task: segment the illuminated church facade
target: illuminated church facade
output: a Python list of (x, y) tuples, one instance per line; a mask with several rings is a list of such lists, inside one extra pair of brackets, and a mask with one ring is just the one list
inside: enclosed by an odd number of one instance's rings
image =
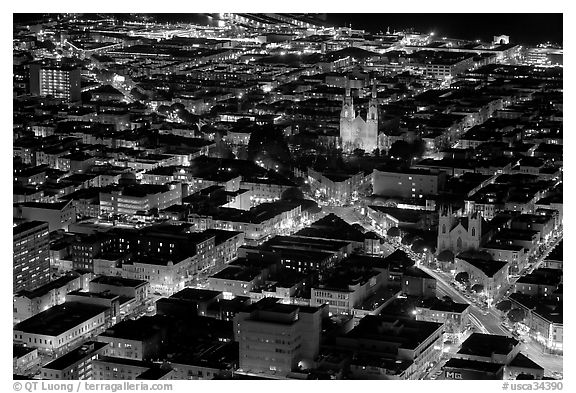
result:
[(373, 84), (372, 96), (369, 102), (366, 118), (365, 120), (358, 114), (357, 116), (354, 107), (353, 98), (349, 87), (346, 87), (340, 118), (340, 133), (341, 145), (344, 152), (349, 153), (357, 149), (362, 149), (367, 153), (371, 153), (379, 147), (378, 138), (379, 140), (378, 127), (378, 105), (375, 86)]

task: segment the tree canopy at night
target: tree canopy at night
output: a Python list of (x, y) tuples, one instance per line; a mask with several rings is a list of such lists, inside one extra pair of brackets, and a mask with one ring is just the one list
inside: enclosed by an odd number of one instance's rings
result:
[(469, 274), (466, 272), (461, 272), (457, 274), (456, 273), (455, 280), (465, 285), (467, 285), (469, 282)]
[(389, 156), (398, 159), (410, 162), (414, 157), (419, 158), (422, 156), (425, 151), (425, 143), (421, 140), (416, 141), (412, 143), (400, 140), (393, 143), (388, 153)]
[(523, 321), (526, 316), (526, 314), (524, 310), (520, 308), (514, 308), (509, 311), (507, 315), (510, 321), (514, 323), (517, 323)]
[(424, 252), (424, 249), (427, 249), (427, 242), (420, 238), (417, 238), (413, 243), (411, 248), (413, 252), (417, 253), (421, 253)]
[(512, 305), (511, 301), (509, 300), (504, 300), (497, 303), (495, 307), (499, 310), (503, 312), (507, 312), (511, 309)]
[(284, 191), (281, 196), (281, 200), (300, 200), (304, 199), (304, 196), (302, 192), (299, 188), (295, 187), (291, 187)]
[(454, 255), (452, 251), (448, 250), (444, 250), (438, 254), (437, 260), (441, 262), (448, 262), (453, 263), (454, 261)]
[(397, 227), (390, 227), (387, 232), (387, 236), (393, 237), (397, 237), (401, 235), (400, 229)]
[(276, 164), (280, 168), (286, 169), (292, 161), (292, 157), (289, 149), (281, 129), (277, 127), (264, 126), (255, 129), (251, 134), (248, 146), (248, 157), (250, 160), (263, 162), (264, 166), (269, 169), (275, 169)]

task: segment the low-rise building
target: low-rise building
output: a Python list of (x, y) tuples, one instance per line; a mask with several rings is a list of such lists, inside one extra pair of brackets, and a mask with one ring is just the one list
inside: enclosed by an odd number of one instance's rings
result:
[(188, 258), (180, 259), (155, 256), (146, 257), (142, 256), (122, 264), (122, 277), (130, 279), (143, 280), (148, 281), (151, 291), (166, 295), (170, 295), (184, 288), (186, 281), (193, 275), (192, 258)]
[(523, 323), (530, 329), (529, 333), (532, 338), (541, 344), (546, 351), (559, 354), (563, 353), (563, 303), (561, 299), (551, 297), (545, 298), (534, 296), (525, 295), (520, 293), (513, 293), (508, 297), (514, 308), (518, 308), (524, 310), (524, 315)]
[(405, 269), (402, 273), (401, 284), (402, 292), (406, 295), (427, 298), (436, 298), (436, 279), (417, 267), (412, 266)]
[(41, 351), (57, 355), (65, 353), (71, 348), (97, 334), (104, 329), (107, 323), (106, 315), (109, 311), (109, 307), (73, 302), (68, 302), (53, 307), (15, 325), (13, 331), (14, 342), (37, 348)]
[(140, 304), (146, 301), (150, 293), (150, 283), (144, 280), (132, 279), (115, 276), (99, 276), (90, 281), (89, 286), (90, 292), (99, 293), (108, 293), (120, 296), (134, 298), (136, 302)]
[(509, 274), (517, 274), (527, 267), (528, 259), (527, 249), (519, 245), (514, 245), (490, 242), (481, 247), (480, 250), (489, 253), (493, 260), (505, 262), (509, 265)]
[(444, 324), (440, 323), (421, 321), (382, 314), (380, 315), (369, 315), (362, 318), (357, 326), (347, 333), (337, 337), (333, 347), (344, 353), (353, 352), (349, 364), (350, 374), (353, 378), (368, 379), (395, 379), (410, 380), (419, 379), (424, 371), (432, 362), (436, 362), (440, 359)]
[(455, 270), (458, 272), (464, 272), (468, 273), (471, 285), (479, 284), (483, 286), (483, 291), (488, 299), (494, 299), (504, 286), (508, 283), (509, 267), (509, 263), (498, 261), (492, 261), (462, 256), (460, 253), (455, 259)]
[(212, 211), (193, 213), (188, 216), (188, 222), (194, 225), (196, 230), (215, 229), (243, 232), (246, 243), (258, 244), (295, 226), (301, 217), (302, 209), (302, 203), (289, 201), (276, 201), (278, 202), (263, 203), (247, 211), (239, 209), (227, 208), (222, 208)]
[(108, 344), (105, 349), (103, 355), (117, 358), (137, 360), (142, 361), (149, 360), (158, 356), (162, 348), (162, 344), (168, 333), (168, 322), (166, 318), (159, 316), (148, 317), (144, 316), (136, 320), (125, 320), (107, 329), (97, 337), (97, 341)]
[(13, 344), (13, 373), (17, 375), (25, 375), (25, 374), (41, 364), (41, 359), (39, 356), (37, 348), (21, 345)]
[(323, 172), (317, 171), (308, 167), (308, 180), (310, 185), (311, 193), (317, 197), (325, 200), (329, 202), (338, 204), (350, 202), (354, 198), (358, 198), (358, 190), (370, 181), (370, 177), (366, 177), (362, 171), (355, 173), (341, 173)]
[(443, 188), (445, 180), (445, 173), (434, 173), (431, 171), (413, 169), (401, 171), (395, 170), (382, 170), (374, 169), (372, 176), (373, 194), (381, 196), (408, 198), (422, 198), (431, 195), (437, 195), (439, 190)]
[(88, 288), (88, 282), (93, 275), (90, 273), (84, 273), (76, 271), (72, 271), (59, 278), (31, 291), (24, 290), (15, 294), (13, 299), (14, 317), (14, 322), (17, 323), (29, 318), (56, 305), (64, 303), (66, 299), (66, 294), (75, 290)]
[(496, 363), (484, 361), (473, 360), (454, 357), (450, 359), (442, 366), (443, 376), (443, 380), (499, 380), (503, 379), (504, 371), (504, 365), (500, 363)]
[(105, 351), (105, 347), (109, 344), (93, 341), (88, 341), (79, 347), (67, 353), (43, 366), (41, 370), (41, 374), (42, 379), (57, 380), (88, 380), (93, 379), (93, 369), (92, 362)]
[(34, 220), (47, 222), (49, 227), (50, 232), (62, 229), (62, 230), (67, 231), (70, 224), (76, 223), (76, 211), (71, 201), (63, 201), (65, 202), (52, 203), (28, 202), (14, 205), (13, 210), (13, 216), (16, 218), (20, 218), (28, 220)]
[(509, 364), (521, 350), (521, 343), (517, 340), (507, 336), (478, 333), (473, 333), (462, 343), (460, 348), (454, 356), (455, 358), (478, 361), (502, 364)]
[(179, 354), (171, 359), (170, 365), (173, 369), (174, 375), (174, 379), (181, 380), (200, 380), (213, 379), (218, 376), (221, 377), (231, 377), (238, 365), (238, 343), (233, 342), (229, 343), (219, 343), (214, 346), (211, 342), (209, 348), (198, 348), (197, 352), (193, 353)]
[(369, 271), (356, 271), (344, 268), (332, 273), (327, 279), (322, 281), (318, 286), (312, 288), (311, 297), (311, 306), (319, 306), (327, 303), (329, 311), (333, 314), (344, 314), (351, 315), (353, 309), (361, 304), (364, 300), (375, 292), (383, 283), (383, 273), (375, 270)]
[(386, 231), (392, 227), (396, 227), (400, 229), (422, 229), (431, 227), (435, 221), (434, 216), (434, 212), (428, 212), (420, 210), (383, 206), (367, 206), (367, 215), (372, 221), (372, 225), (383, 231)]
[(211, 305), (220, 301), (223, 297), (222, 292), (202, 289), (188, 288), (183, 289), (167, 298), (161, 298), (156, 301), (156, 313), (159, 315), (177, 316), (185, 317), (193, 315), (197, 315), (206, 316)]
[(152, 362), (106, 356), (101, 356), (97, 359), (93, 360), (93, 380), (134, 380), (148, 372), (152, 371), (147, 379), (172, 379), (172, 369), (161, 369), (159, 365)]
[(543, 379), (544, 375), (544, 368), (540, 365), (521, 353), (518, 353), (514, 359), (509, 363), (506, 366), (504, 370), (504, 379), (512, 380), (516, 380), (521, 375), (528, 376), (532, 376), (534, 379), (539, 380)]
[(531, 273), (521, 277), (514, 283), (513, 290), (515, 292), (521, 293), (525, 295), (543, 297), (543, 298), (550, 297), (555, 297), (555, 292), (562, 283), (563, 279), (562, 271), (557, 269), (539, 268)]
[(448, 339), (457, 338), (462, 334), (470, 323), (470, 308), (468, 304), (464, 303), (457, 303), (450, 301), (446, 302), (436, 298), (430, 298), (421, 302), (416, 306), (415, 311), (416, 319), (425, 321), (443, 323), (445, 324), (445, 334)]
[(249, 296), (250, 292), (254, 291), (263, 286), (270, 275), (270, 271), (275, 269), (275, 262), (260, 265), (251, 263), (247, 260), (243, 259), (239, 259), (219, 272), (208, 277), (208, 287), (210, 290), (223, 292), (225, 296)]
[(107, 189), (102, 190), (99, 195), (100, 205), (100, 210), (102, 214), (110, 214), (133, 215), (139, 212), (147, 212), (152, 209), (164, 209), (175, 204), (180, 204), (182, 201), (182, 184), (178, 182), (173, 182), (165, 185), (157, 185), (145, 184), (121, 187), (119, 186), (111, 186)]

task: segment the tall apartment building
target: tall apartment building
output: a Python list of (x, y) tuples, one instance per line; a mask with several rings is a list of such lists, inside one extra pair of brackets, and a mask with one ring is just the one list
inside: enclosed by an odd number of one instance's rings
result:
[(326, 306), (316, 307), (306, 307), (276, 303), (279, 299), (265, 298), (241, 311), (234, 317), (234, 329), (235, 341), (239, 342), (239, 367), (243, 372), (264, 374), (281, 376), (299, 368), (307, 368), (319, 352), (322, 316), (327, 310)]
[(81, 97), (80, 68), (76, 68), (54, 65), (31, 64), (30, 69), (30, 94), (38, 96), (45, 96), (50, 95), (56, 98), (61, 98), (67, 101), (79, 101)]
[(49, 238), (48, 223), (39, 221), (30, 221), (19, 224), (13, 228), (13, 289), (14, 293), (22, 290), (31, 290), (36, 288), (49, 282), (50, 278), (49, 273), (50, 266), (49, 249)]

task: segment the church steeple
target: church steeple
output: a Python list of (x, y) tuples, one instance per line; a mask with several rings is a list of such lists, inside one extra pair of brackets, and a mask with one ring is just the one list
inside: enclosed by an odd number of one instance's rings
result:
[(341, 115), (341, 119), (348, 119), (353, 120), (355, 117), (355, 113), (353, 99), (351, 92), (349, 80), (347, 78), (346, 82), (344, 99), (343, 100)]
[(372, 82), (372, 89), (371, 98), (369, 102), (369, 104), (367, 116), (367, 121), (373, 121), (377, 123), (378, 121), (378, 108), (377, 93), (375, 81), (374, 79)]

